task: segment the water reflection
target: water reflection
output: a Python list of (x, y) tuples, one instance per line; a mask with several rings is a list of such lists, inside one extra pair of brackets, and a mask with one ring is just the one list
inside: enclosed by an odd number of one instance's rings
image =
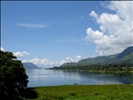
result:
[(118, 75), (117, 75), (122, 83), (127, 84), (133, 83), (133, 73), (122, 73)]
[(106, 74), (95, 73), (75, 72), (67, 72), (56, 70), (52, 70), (36, 69), (30, 69), (26, 70), (26, 71), (29, 77), (29, 81), (28, 85), (29, 87), (40, 86), (50, 86), (57, 85), (74, 84), (74, 83), (81, 84), (126, 84), (133, 83), (133, 74), (122, 74), (118, 75)]
[(81, 72), (83, 73), (79, 73), (81, 77), (88, 78), (91, 80), (91, 79), (97, 83), (101, 83), (100, 82), (103, 84), (128, 84), (133, 83), (133, 73), (119, 74), (114, 74), (100, 73), (91, 73), (83, 72), (85, 73)]

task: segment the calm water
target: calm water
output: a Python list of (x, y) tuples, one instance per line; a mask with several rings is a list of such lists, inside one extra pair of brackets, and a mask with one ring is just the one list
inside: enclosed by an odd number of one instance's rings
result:
[(78, 84), (85, 84), (83, 85), (88, 84), (124, 84), (133, 83), (133, 74), (127, 75), (120, 75), (104, 74), (93, 73), (77, 72), (67, 72), (56, 70), (52, 70), (36, 69), (27, 69), (26, 71), (29, 77), (29, 81), (28, 85), (29, 87), (40, 86), (47, 86), (64, 85), (71, 85), (75, 83)]

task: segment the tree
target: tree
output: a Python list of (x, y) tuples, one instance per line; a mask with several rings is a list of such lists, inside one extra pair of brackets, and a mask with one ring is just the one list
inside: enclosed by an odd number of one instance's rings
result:
[(5, 99), (3, 100), (18, 100), (22, 99), (20, 92), (24, 90), (25, 89), (26, 89), (28, 81), (28, 77), (26, 73), (22, 63), (20, 62), (22, 61), (16, 60), (16, 58), (13, 54), (12, 52), (5, 52), (0, 50), (0, 99), (3, 98)]

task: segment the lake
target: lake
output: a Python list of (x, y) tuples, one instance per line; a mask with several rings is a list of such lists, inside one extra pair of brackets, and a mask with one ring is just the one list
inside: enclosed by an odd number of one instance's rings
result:
[(124, 75), (118, 75), (98, 73), (81, 72), (73, 72), (58, 70), (53, 70), (37, 69), (26, 69), (26, 72), (29, 77), (29, 80), (28, 87), (43, 86), (51, 86), (64, 85), (68, 85), (79, 84), (83, 85), (92, 84), (128, 84), (133, 83), (133, 72), (132, 74)]

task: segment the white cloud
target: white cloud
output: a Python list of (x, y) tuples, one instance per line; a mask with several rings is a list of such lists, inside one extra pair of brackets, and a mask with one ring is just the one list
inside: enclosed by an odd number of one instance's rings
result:
[(94, 12), (96, 11), (91, 11), (90, 16), (95, 17), (93, 18), (97, 18), (99, 16)]
[(21, 57), (26, 56), (31, 54), (29, 53), (24, 51), (22, 52), (16, 51), (18, 52), (13, 52), (14, 55), (18, 57)]
[(42, 58), (38, 58), (28, 59), (22, 60), (22, 62), (30, 62), (38, 66), (39, 67), (46, 68), (50, 67), (59, 66), (65, 63), (73, 62), (77, 62), (82, 59), (86, 57), (83, 57), (79, 55), (77, 56), (73, 57), (75, 58), (67, 57), (64, 59), (60, 61), (54, 61), (44, 58), (40, 59)]
[(45, 28), (49, 26), (45, 24), (36, 24), (24, 23), (18, 23), (17, 25), (28, 28)]
[(116, 1), (118, 2), (114, 1), (110, 1), (112, 2), (107, 6), (110, 10), (115, 10), (117, 12), (118, 16), (120, 16), (122, 18), (126, 19), (130, 19), (131, 21), (132, 17), (132, 15), (131, 17), (132, 13), (131, 10), (133, 10), (132, 6), (133, 4), (132, 5), (133, 2), (131, 1)]
[(93, 30), (90, 26), (86, 31), (87, 34), (86, 39), (87, 41), (92, 42), (96, 44), (96, 53), (98, 53), (100, 55), (108, 55), (118, 53), (120, 52), (127, 47), (133, 45), (133, 34), (132, 30), (133, 30), (132, 24), (133, 22), (132, 17), (133, 11), (132, 6), (132, 2), (130, 1), (112, 1), (106, 5), (107, 8), (116, 12), (117, 13), (113, 14), (103, 12), (102, 14), (98, 15), (95, 11), (91, 11), (90, 16), (92, 16), (96, 21), (99, 25), (99, 29), (101, 30)]
[(66, 57), (65, 59), (60, 62), (60, 66), (61, 65), (65, 63), (74, 62), (74, 59), (70, 58), (71, 57)]
[(54, 61), (48, 60), (50, 59), (42, 58), (34, 58), (32, 59), (22, 60), (22, 62), (30, 62), (38, 66), (38, 67), (45, 68), (57, 66), (61, 65), (60, 62)]
[(31, 62), (37, 65), (47, 65), (49, 61), (48, 59), (42, 59), (38, 58), (35, 58), (31, 59), (21, 61), (23, 62)]
[(83, 57), (80, 55), (77, 56), (75, 56), (75, 58), (80, 59)]
[(1, 51), (5, 51), (4, 48), (1, 47), (1, 49), (0, 47)]
[(80, 55), (76, 56), (74, 58), (68, 57), (67, 57), (63, 60), (60, 62), (60, 66), (61, 65), (65, 63), (76, 62), (77, 62), (82, 59), (86, 58), (87, 57), (83, 57)]

